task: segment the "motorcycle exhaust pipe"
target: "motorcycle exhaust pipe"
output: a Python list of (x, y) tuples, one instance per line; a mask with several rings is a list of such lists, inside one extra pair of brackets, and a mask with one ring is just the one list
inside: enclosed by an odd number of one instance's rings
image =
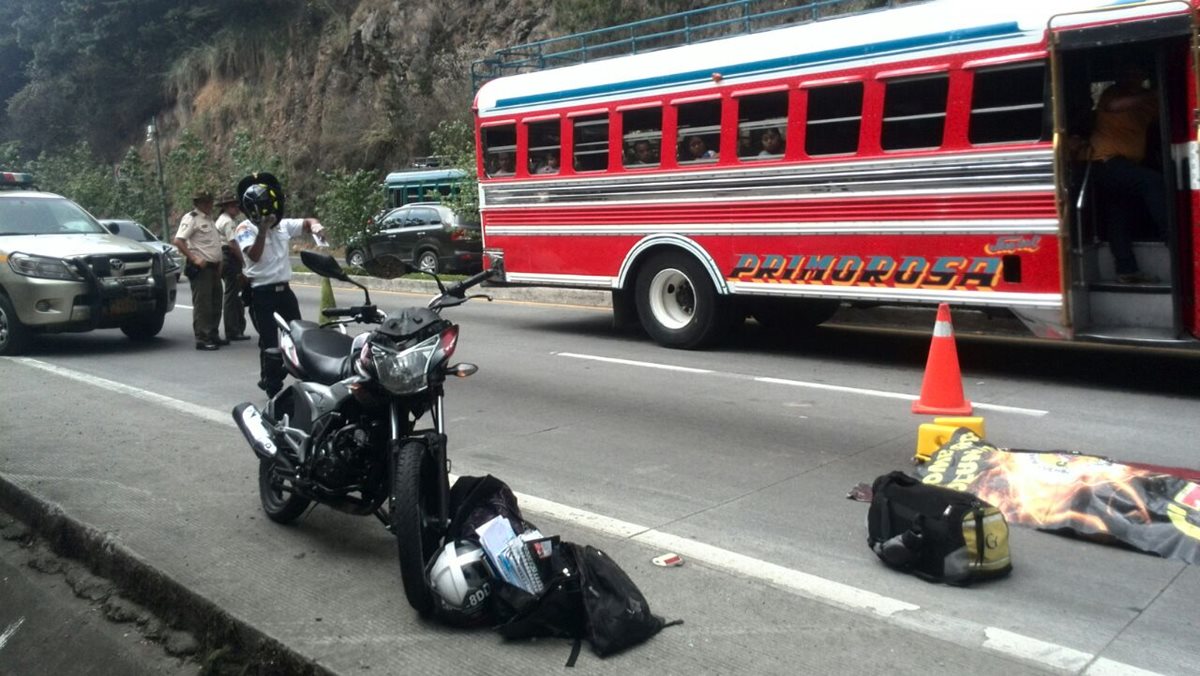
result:
[(244, 402), (233, 409), (232, 414), (236, 423), (254, 452), (260, 459), (269, 460), (274, 458), (279, 451), (272, 434), (263, 421), (260, 411), (251, 402)]

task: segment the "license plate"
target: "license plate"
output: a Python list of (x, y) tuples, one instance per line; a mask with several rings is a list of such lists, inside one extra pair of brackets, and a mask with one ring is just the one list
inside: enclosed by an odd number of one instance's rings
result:
[(130, 314), (137, 311), (137, 303), (136, 299), (130, 298), (118, 298), (109, 302), (109, 312), (114, 315)]

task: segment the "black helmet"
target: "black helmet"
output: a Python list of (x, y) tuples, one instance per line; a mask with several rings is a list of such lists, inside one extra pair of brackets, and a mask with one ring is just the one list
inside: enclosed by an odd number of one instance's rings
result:
[(282, 187), (278, 179), (270, 173), (264, 172), (257, 172), (243, 178), (238, 184), (237, 193), (240, 197), (240, 204), (242, 212), (254, 223), (259, 223), (267, 216), (274, 216), (278, 219), (283, 218), (285, 199)]

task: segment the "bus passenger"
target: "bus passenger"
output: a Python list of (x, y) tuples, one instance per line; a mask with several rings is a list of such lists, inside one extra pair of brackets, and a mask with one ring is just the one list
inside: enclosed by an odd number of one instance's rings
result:
[(558, 152), (550, 152), (545, 155), (544, 162), (536, 171), (537, 174), (555, 174), (559, 173), (560, 163)]
[(1102, 93), (1096, 106), (1094, 130), (1090, 140), (1097, 189), (1110, 203), (1105, 211), (1105, 224), (1118, 282), (1125, 284), (1152, 283), (1160, 280), (1139, 270), (1133, 249), (1133, 223), (1142, 218), (1148, 218), (1158, 238), (1166, 240), (1166, 189), (1163, 177), (1160, 173), (1143, 165), (1146, 155), (1147, 131), (1158, 115), (1158, 101), (1154, 91), (1143, 86), (1149, 74), (1139, 65), (1127, 64), (1120, 67), (1116, 82)]
[(710, 150), (702, 137), (695, 135), (687, 138), (680, 156), (680, 161), (708, 161), (715, 160), (718, 156), (717, 152)]
[(780, 156), (784, 153), (785, 143), (783, 137), (777, 128), (769, 128), (763, 132), (760, 141), (763, 149), (757, 154), (761, 157), (766, 156)]
[(649, 140), (644, 139), (636, 141), (632, 144), (632, 158), (630, 164), (639, 165), (651, 165), (658, 164), (658, 159), (655, 154), (652, 145)]
[(498, 164), (495, 170), (491, 175), (496, 176), (509, 176), (515, 174), (515, 157), (513, 153), (509, 152), (499, 154)]

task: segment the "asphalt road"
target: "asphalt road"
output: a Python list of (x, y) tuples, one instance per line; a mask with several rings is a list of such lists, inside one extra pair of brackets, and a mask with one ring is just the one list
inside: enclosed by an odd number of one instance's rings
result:
[[(833, 327), (791, 341), (748, 329), (730, 345), (715, 352), (664, 351), (635, 332), (613, 330), (607, 309), (478, 301), (449, 311), (463, 325), (457, 359), (479, 363), (480, 373), (449, 388), (451, 454), (457, 474), (493, 473), (517, 489), (530, 518), (546, 532), (607, 549), (643, 589), (656, 613), (686, 620), (639, 648), (609, 660), (583, 659), (577, 669), (626, 673), (1135, 673), (1194, 674), (1200, 575), (1189, 565), (1013, 526), (1014, 575), (970, 590), (928, 584), (884, 569), (865, 546), (865, 505), (845, 498), (851, 486), (910, 464), (918, 422), (905, 399), (919, 392), (929, 334)], [(501, 673), (558, 670), (567, 653), (562, 642), (505, 643), (489, 632), (456, 632), (416, 621), (400, 593), (393, 543), (376, 521), (317, 509), (291, 529), (266, 522), (257, 506), (253, 459), (227, 417), (242, 399), (258, 400), (253, 342), (202, 354), (191, 349), (189, 309), (177, 309), (159, 341), (136, 347), (114, 332), (48, 337), (28, 359), (0, 359), (1, 474), (105, 533), (233, 617), (333, 672)], [(958, 348), (967, 395), (987, 420), (989, 440), (1003, 447), (1082, 450), (1129, 461), (1194, 467), (1200, 358), (959, 335)], [(649, 559), (671, 549), (684, 555), (683, 568), (657, 569)], [(383, 308), (422, 301), (418, 296), (372, 292)], [(300, 289), (305, 316), (315, 314), (316, 288)]]
[(57, 674), (186, 676), (200, 673), (200, 665), (188, 655), (198, 644), (188, 634), (172, 630), (163, 620), (121, 598), (111, 584), (90, 574), (76, 562), (55, 555), (10, 516), (0, 511), (0, 674)]

